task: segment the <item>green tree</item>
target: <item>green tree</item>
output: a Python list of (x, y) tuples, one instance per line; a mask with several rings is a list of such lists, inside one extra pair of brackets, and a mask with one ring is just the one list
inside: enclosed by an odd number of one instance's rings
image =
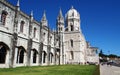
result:
[(99, 55), (101, 57), (103, 57), (104, 53), (103, 55), (103, 52), (101, 48)]

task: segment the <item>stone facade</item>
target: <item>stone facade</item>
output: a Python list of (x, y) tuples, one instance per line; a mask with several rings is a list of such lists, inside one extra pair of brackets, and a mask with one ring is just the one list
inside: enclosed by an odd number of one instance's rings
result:
[[(27, 15), (21, 11), (20, 10), (19, 0), (16, 6), (11, 5), (10, 3), (5, 0), (0, 0), (0, 68), (5, 68), (23, 66), (32, 66), (47, 65), (51, 65), (70, 64), (84, 64), (88, 61), (89, 57), (88, 55), (87, 57), (87, 52), (93, 50), (93, 48), (89, 47), (87, 47), (87, 43), (82, 33), (80, 26), (80, 15), (73, 7), (67, 12), (65, 20), (64, 21), (64, 17), (62, 16), (62, 12), (60, 9), (60, 12), (57, 18), (57, 23), (56, 21), (57, 26), (57, 30), (52, 31), (52, 30), (49, 29), (48, 22), (46, 17), (46, 13), (44, 12), (43, 16), (40, 22), (37, 22), (37, 21), (33, 19), (33, 13), (32, 11), (30, 15)], [(94, 49), (95, 52), (98, 49)], [(95, 55), (92, 57), (96, 57)], [(97, 61), (92, 61), (95, 62)]]

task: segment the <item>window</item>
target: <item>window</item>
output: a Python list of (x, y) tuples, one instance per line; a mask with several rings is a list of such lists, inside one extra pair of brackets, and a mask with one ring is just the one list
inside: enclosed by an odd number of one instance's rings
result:
[(58, 31), (62, 31), (62, 26), (61, 28), (60, 26)]
[(73, 29), (73, 25), (71, 25), (71, 31), (73, 31), (74, 27)]
[(36, 33), (37, 29), (35, 28), (34, 27), (33, 37), (36, 37)]
[(23, 32), (25, 22), (23, 21), (21, 21), (20, 26), (20, 32), (24, 33)]
[(51, 44), (52, 37), (51, 35), (49, 41), (50, 43)]
[(71, 46), (72, 48), (73, 46), (73, 40), (70, 40)]
[(46, 33), (44, 32), (42, 37), (43, 41), (42, 39), (43, 43), (45, 41)]
[(73, 51), (70, 51), (71, 57), (71, 59), (74, 59), (74, 55)]
[(1, 21), (2, 25), (5, 25), (6, 21), (6, 17), (8, 13), (6, 11), (2, 11), (1, 17)]
[(58, 31), (60, 31), (60, 26), (59, 29)]
[(47, 34), (43, 33), (43, 37), (44, 36)]
[(72, 16), (74, 16), (74, 12), (73, 11)]

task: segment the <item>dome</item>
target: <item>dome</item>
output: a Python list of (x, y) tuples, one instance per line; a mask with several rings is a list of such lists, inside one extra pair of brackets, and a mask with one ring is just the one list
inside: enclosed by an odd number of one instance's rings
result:
[(67, 13), (66, 17), (79, 17), (79, 14), (76, 9), (73, 8), (73, 5), (71, 8)]

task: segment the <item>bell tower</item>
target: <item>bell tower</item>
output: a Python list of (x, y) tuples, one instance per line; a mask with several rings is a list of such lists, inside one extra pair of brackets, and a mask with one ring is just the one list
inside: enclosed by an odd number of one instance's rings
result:
[(60, 60), (59, 64), (63, 64), (64, 62), (64, 50), (63, 46), (64, 38), (64, 18), (62, 14), (62, 10), (60, 9), (57, 19), (57, 23), (56, 26), (57, 24), (57, 29), (59, 40), (59, 44), (60, 52), (59, 50), (60, 54)]
[(65, 19), (66, 24), (65, 28), (64, 37), (64, 51), (65, 59), (65, 63), (71, 64), (72, 62), (72, 64), (76, 63), (74, 64), (79, 63), (77, 64), (81, 63), (84, 63), (85, 61), (84, 57), (85, 55), (84, 56), (85, 52), (85, 44), (86, 42), (84, 37), (81, 31), (80, 24), (80, 16), (79, 12), (75, 9), (74, 8), (73, 6), (72, 6), (67, 13)]

